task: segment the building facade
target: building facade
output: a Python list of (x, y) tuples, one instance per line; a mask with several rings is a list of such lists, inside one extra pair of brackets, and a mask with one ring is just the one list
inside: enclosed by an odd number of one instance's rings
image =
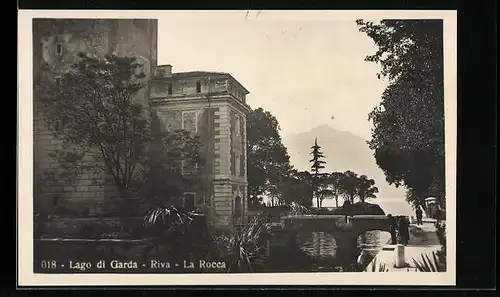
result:
[[(64, 208), (75, 213), (98, 213), (107, 207), (105, 197), (113, 196), (115, 192), (114, 187), (109, 185), (102, 187), (92, 182), (96, 179), (106, 180), (106, 176), (96, 174), (86, 173), (72, 186), (56, 181), (50, 181), (45, 178), (47, 172), (58, 171), (59, 165), (50, 155), (61, 143), (53, 135), (49, 129), (43, 115), (43, 108), (37, 95), (36, 86), (44, 77), (44, 73), (49, 70), (52, 74), (66, 71), (77, 59), (77, 54), (82, 52), (96, 57), (102, 57), (107, 54), (115, 54), (119, 56), (135, 56), (142, 65), (144, 73), (149, 77), (157, 63), (157, 20), (149, 19), (33, 19), (33, 69), (34, 89), (33, 96), (34, 174), (34, 206), (35, 212), (52, 212), (56, 209)], [(146, 87), (138, 94), (137, 99), (147, 104), (148, 91)]]
[[(33, 28), (34, 127), (34, 212), (57, 213), (62, 209), (82, 214), (96, 214), (107, 212), (116, 202), (111, 197), (116, 196), (116, 190), (112, 183), (105, 183), (107, 178), (104, 174), (84, 173), (73, 186), (57, 181), (48, 181), (44, 176), (51, 171), (57, 171), (60, 166), (49, 154), (62, 144), (51, 134), (43, 115), (43, 107), (37, 97), (36, 86), (44, 77), (44, 71), (55, 73), (66, 71), (77, 59), (77, 54), (82, 52), (97, 57), (102, 57), (107, 54), (136, 57), (141, 64), (149, 84), (137, 96), (160, 122), (160, 129), (166, 131), (178, 129), (188, 130), (198, 135), (202, 145), (201, 155), (206, 161), (202, 174), (204, 183), (199, 191), (184, 194), (184, 206), (189, 209), (197, 208), (205, 212), (209, 218), (210, 225), (217, 229), (230, 229), (246, 220), (247, 204), (246, 119), (250, 109), (246, 102), (247, 90), (228, 73), (198, 71), (173, 74), (171, 65), (157, 66), (157, 49), (158, 27), (157, 20), (141, 19), (34, 19)], [(95, 184), (94, 179), (104, 181), (104, 187)]]
[(246, 96), (249, 92), (235, 79), (229, 73), (196, 71), (190, 72), (173, 73), (170, 64), (156, 67), (155, 74), (150, 82), (150, 93), (149, 100), (152, 111), (160, 121), (162, 129), (168, 131), (180, 129), (189, 130), (199, 136), (203, 147), (201, 153), (206, 161), (202, 174), (205, 182), (203, 189), (195, 193), (185, 193), (185, 207), (202, 209), (208, 216), (210, 224), (217, 229), (230, 229), (246, 221), (247, 205), (246, 125), (246, 119), (250, 109), (246, 102)]

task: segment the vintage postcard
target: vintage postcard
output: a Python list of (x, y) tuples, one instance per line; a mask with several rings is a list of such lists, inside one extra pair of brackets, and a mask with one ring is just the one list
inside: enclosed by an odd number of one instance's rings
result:
[(19, 11), (19, 107), (18, 246), (18, 286), (151, 285), (455, 285), (456, 114), (456, 11), (249, 11)]

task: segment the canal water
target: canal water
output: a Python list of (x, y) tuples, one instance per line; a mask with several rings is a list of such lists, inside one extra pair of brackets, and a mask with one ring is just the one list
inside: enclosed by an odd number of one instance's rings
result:
[[(324, 270), (329, 271), (338, 266), (338, 259), (336, 259), (336, 243), (332, 236), (323, 232), (315, 232), (313, 233), (299, 233), (297, 237), (297, 244), (301, 251), (308, 255), (312, 262), (311, 265), (313, 270)], [(367, 231), (360, 235), (357, 240), (357, 249), (356, 254), (359, 254), (363, 249), (369, 256), (365, 258), (369, 262), (382, 248), (390, 239), (390, 235), (388, 232), (378, 231)]]

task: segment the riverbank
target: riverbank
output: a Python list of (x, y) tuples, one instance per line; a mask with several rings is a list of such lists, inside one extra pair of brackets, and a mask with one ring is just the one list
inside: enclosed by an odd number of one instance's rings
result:
[(372, 260), (368, 265), (366, 269), (367, 272), (372, 272), (373, 266), (375, 266), (374, 272), (378, 272), (380, 267), (385, 267), (385, 270), (390, 272), (397, 271), (415, 271), (416, 268), (414, 264), (413, 259), (422, 261), (422, 255), (426, 254), (432, 257), (432, 253), (440, 250), (441, 246), (436, 233), (435, 220), (429, 219), (423, 219), (423, 225), (410, 224), (410, 236), (408, 244), (404, 249), (406, 267), (400, 268), (395, 268), (394, 265), (396, 256), (395, 255), (395, 245), (386, 244), (382, 249)]

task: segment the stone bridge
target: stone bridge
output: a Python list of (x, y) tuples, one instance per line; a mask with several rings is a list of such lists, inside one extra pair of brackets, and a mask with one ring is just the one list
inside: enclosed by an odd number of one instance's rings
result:
[(344, 215), (297, 215), (283, 218), (283, 231), (288, 232), (292, 237), (289, 239), (293, 240), (298, 232), (324, 232), (330, 234), (334, 238), (337, 248), (337, 254), (336, 258), (339, 258), (349, 262), (357, 257), (357, 239), (359, 235), (367, 231), (377, 230), (390, 232), (388, 216), (382, 215), (356, 215), (348, 218)]

